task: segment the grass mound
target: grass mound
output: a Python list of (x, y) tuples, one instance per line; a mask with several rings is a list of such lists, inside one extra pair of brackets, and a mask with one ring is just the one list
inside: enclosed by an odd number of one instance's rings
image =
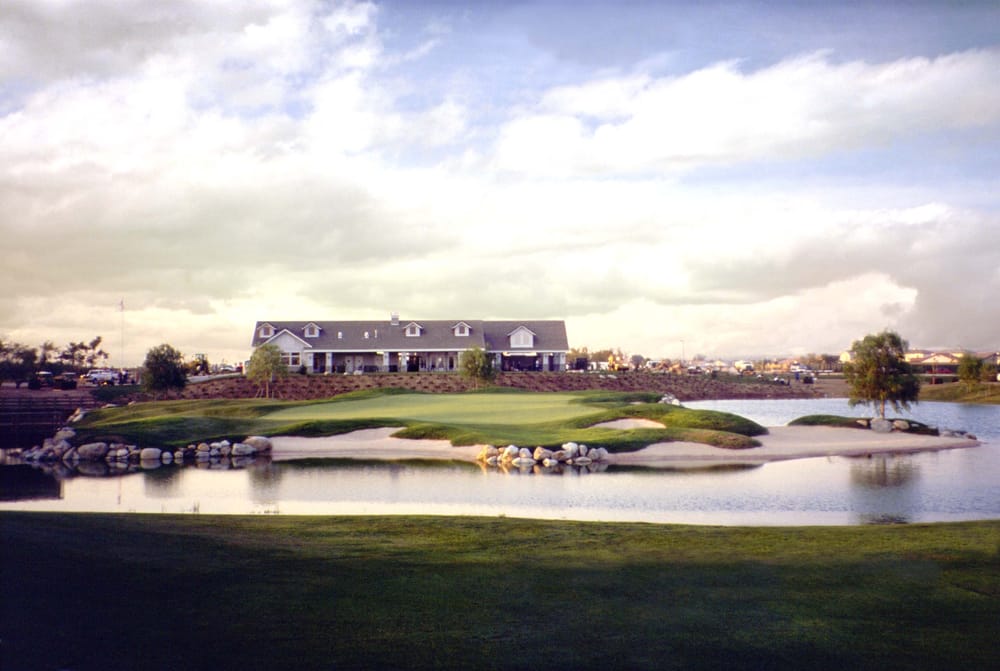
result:
[[(827, 426), (847, 428), (866, 429), (869, 427), (858, 420), (869, 421), (862, 418), (831, 415), (817, 414), (798, 418), (788, 423), (789, 426)], [(908, 427), (904, 432), (921, 435), (939, 435), (939, 429), (911, 419), (904, 419)], [(888, 421), (894, 421), (892, 417)]]
[[(616, 394), (606, 392), (532, 393), (416, 394), (395, 389), (387, 391), (372, 389), (320, 401), (232, 400), (195, 400), (152, 402), (95, 411), (76, 427), (82, 440), (113, 438), (139, 444), (171, 447), (198, 441), (225, 438), (238, 440), (250, 434), (312, 436), (333, 435), (363, 428), (402, 427), (399, 437), (447, 439), (456, 445), (487, 443), (553, 447), (571, 441), (603, 446), (612, 451), (635, 450), (655, 442), (688, 441), (741, 450), (759, 444), (751, 437), (767, 433), (764, 427), (731, 413), (694, 410), (651, 402), (659, 395), (631, 392)], [(595, 427), (597, 423), (624, 418), (647, 418), (664, 424), (666, 428), (624, 431)]]

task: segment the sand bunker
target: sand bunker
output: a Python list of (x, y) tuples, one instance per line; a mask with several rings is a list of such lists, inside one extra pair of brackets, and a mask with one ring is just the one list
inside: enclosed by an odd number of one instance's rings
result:
[[(741, 450), (722, 449), (698, 443), (680, 442), (657, 443), (635, 452), (612, 454), (606, 459), (607, 463), (666, 468), (688, 467), (692, 465), (743, 464), (751, 465), (780, 460), (828, 456), (863, 456), (880, 453), (901, 453), (971, 447), (980, 444), (971, 439), (917, 435), (904, 433), (879, 434), (868, 430), (828, 427), (786, 427), (770, 427), (768, 435), (756, 437), (763, 446)], [(321, 438), (273, 437), (272, 459), (276, 461), (309, 458), (335, 458), (369, 460), (398, 460), (421, 459), (454, 460), (474, 462), (482, 446), (452, 446), (448, 440), (413, 440), (391, 437), (400, 428), (386, 427)]]
[(661, 429), (666, 427), (662, 423), (647, 419), (639, 418), (624, 418), (600, 423), (593, 426), (592, 428), (606, 428), (626, 430), (630, 429), (647, 428), (657, 428)]

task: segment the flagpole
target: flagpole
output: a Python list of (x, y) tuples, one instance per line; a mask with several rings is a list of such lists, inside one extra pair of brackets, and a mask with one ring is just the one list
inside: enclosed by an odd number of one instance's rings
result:
[(125, 370), (124, 347), (124, 312), (125, 314), (124, 298), (122, 298), (120, 302), (120, 317), (121, 323), (120, 346), (120, 354), (119, 365), (121, 371)]

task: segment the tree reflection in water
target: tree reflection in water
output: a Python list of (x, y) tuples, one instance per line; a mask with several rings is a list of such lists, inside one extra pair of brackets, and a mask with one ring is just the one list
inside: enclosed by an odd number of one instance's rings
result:
[(911, 458), (892, 455), (876, 455), (851, 460), (850, 470), (852, 507), (860, 524), (904, 524), (912, 521), (913, 514), (919, 507), (919, 496), (917, 487), (920, 477), (920, 469)]

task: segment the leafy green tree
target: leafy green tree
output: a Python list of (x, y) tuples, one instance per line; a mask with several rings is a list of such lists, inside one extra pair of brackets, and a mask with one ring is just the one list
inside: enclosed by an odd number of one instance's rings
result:
[(859, 404), (872, 405), (877, 409), (880, 418), (884, 419), (887, 403), (895, 410), (909, 409), (910, 404), (918, 402), (920, 382), (904, 355), (909, 344), (896, 333), (887, 330), (877, 334), (870, 334), (852, 344), (852, 360), (844, 366), (845, 379), (850, 386), (849, 403), (852, 407)]
[(463, 352), (460, 358), (459, 366), (463, 375), (473, 380), (475, 388), (479, 388), (480, 383), (487, 384), (493, 381), (496, 376), (496, 371), (493, 364), (493, 358), (481, 348), (477, 347), (473, 347)]
[(187, 381), (187, 373), (182, 354), (169, 344), (162, 344), (149, 350), (146, 356), (142, 371), (142, 381), (143, 387), (147, 392), (160, 393), (173, 389), (183, 389)]
[(70, 342), (59, 355), (59, 359), (69, 368), (80, 373), (87, 368), (92, 368), (100, 364), (106, 364), (109, 355), (100, 348), (102, 337), (98, 336), (89, 342)]
[(988, 362), (990, 363), (984, 363), (982, 371), (981, 380), (989, 382), (998, 381), (998, 367), (996, 363)]
[(978, 384), (982, 376), (984, 365), (983, 361), (971, 352), (964, 352), (959, 361), (957, 372), (959, 380), (963, 382), (968, 390), (974, 389)]
[(0, 380), (9, 379), (15, 382), (15, 386), (19, 388), (21, 384), (28, 381), (36, 371), (38, 354), (36, 349), (11, 341), (5, 342), (0, 339)]
[(247, 364), (246, 377), (258, 386), (258, 394), (270, 398), (272, 394), (271, 386), (277, 378), (282, 378), (288, 376), (288, 367), (282, 362), (281, 351), (274, 343), (267, 343), (256, 348)]
[(186, 364), (189, 375), (208, 375), (211, 371), (211, 367), (205, 354), (196, 354), (193, 359)]

